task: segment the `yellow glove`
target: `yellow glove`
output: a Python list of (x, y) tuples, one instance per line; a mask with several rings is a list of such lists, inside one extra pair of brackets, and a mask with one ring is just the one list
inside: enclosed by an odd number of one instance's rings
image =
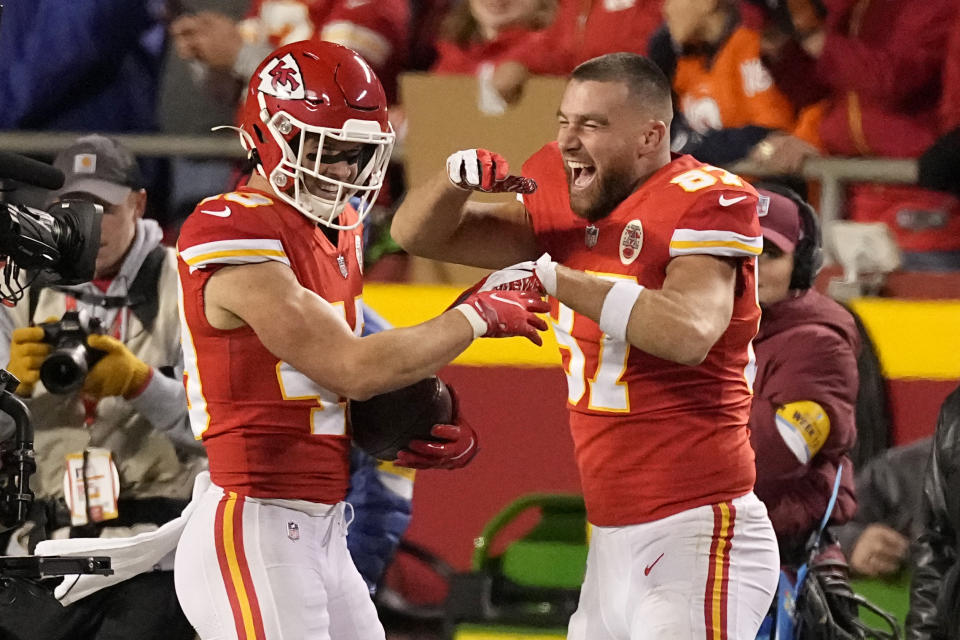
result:
[(16, 390), (17, 394), (23, 397), (29, 397), (39, 379), (40, 366), (51, 350), (51, 346), (43, 342), (44, 330), (39, 327), (24, 327), (13, 330), (10, 351), (10, 360), (6, 367), (8, 371), (19, 379), (20, 383)]
[(121, 396), (128, 398), (140, 392), (150, 378), (152, 371), (151, 367), (138, 358), (121, 342), (109, 336), (100, 334), (90, 334), (87, 339), (87, 344), (91, 347), (107, 353), (100, 359), (89, 372), (85, 380), (83, 391), (96, 397)]

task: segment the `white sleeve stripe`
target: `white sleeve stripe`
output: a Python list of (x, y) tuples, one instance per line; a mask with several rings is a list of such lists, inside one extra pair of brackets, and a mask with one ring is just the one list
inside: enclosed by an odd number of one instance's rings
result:
[(265, 255), (286, 258), (282, 243), (275, 239), (237, 239), (231, 240), (216, 241), (199, 244), (178, 252), (185, 262), (192, 265), (198, 257), (213, 254), (242, 255)]
[(256, 263), (274, 260), (290, 266), (290, 262), (286, 255), (281, 241), (273, 239), (239, 239), (209, 242), (197, 245), (179, 252), (180, 257), (190, 268), (191, 272), (210, 264), (243, 264)]
[(756, 256), (763, 252), (763, 241), (762, 236), (747, 236), (730, 231), (710, 230), (676, 229), (673, 234), (670, 244), (670, 253), (671, 257), (682, 255), (701, 254), (706, 254), (728, 256)]
[(290, 267), (290, 261), (284, 257), (277, 257), (260, 254), (255, 255), (239, 256), (211, 255), (212, 256), (200, 256), (194, 260), (188, 263), (191, 273), (206, 266), (214, 264), (236, 265), (243, 264), (252, 264), (271, 261), (278, 261)]
[(737, 241), (746, 244), (754, 245), (758, 247), (762, 247), (762, 236), (748, 236), (731, 231), (725, 230), (706, 230), (684, 229), (675, 229), (670, 242), (683, 241), (695, 242), (710, 241)]
[(390, 55), (392, 50), (391, 44), (382, 34), (353, 22), (340, 20), (328, 23), (323, 28), (320, 36), (322, 40), (332, 42), (346, 46), (355, 50), (359, 53), (372, 65), (382, 67)]

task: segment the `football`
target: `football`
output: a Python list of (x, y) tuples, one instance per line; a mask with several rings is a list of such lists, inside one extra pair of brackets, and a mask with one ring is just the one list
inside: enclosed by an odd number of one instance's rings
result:
[(451, 424), (454, 417), (453, 399), (449, 390), (439, 378), (431, 376), (406, 387), (372, 397), (365, 401), (350, 401), (349, 414), (353, 441), (366, 452), (378, 459), (392, 461), (396, 459), (398, 451), (414, 439), (435, 440), (429, 433), (435, 424)]

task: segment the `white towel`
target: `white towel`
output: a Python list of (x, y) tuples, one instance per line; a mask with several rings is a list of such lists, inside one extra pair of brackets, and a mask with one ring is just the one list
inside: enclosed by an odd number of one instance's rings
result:
[(37, 546), (35, 555), (110, 556), (113, 572), (112, 576), (89, 575), (66, 575), (64, 580), (55, 590), (55, 596), (65, 607), (99, 590), (152, 570), (168, 556), (174, 554), (184, 528), (201, 495), (207, 490), (211, 483), (208, 472), (202, 472), (196, 477), (191, 501), (179, 516), (155, 530), (126, 538), (80, 538), (42, 541)]

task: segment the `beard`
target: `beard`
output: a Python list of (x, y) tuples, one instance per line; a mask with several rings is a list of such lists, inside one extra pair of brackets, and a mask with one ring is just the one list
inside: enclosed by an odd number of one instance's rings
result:
[(636, 189), (636, 178), (625, 171), (612, 169), (604, 172), (598, 172), (591, 184), (584, 190), (574, 191), (573, 178), (570, 171), (566, 172), (570, 205), (572, 210), (579, 216), (591, 222), (607, 217), (625, 199)]

